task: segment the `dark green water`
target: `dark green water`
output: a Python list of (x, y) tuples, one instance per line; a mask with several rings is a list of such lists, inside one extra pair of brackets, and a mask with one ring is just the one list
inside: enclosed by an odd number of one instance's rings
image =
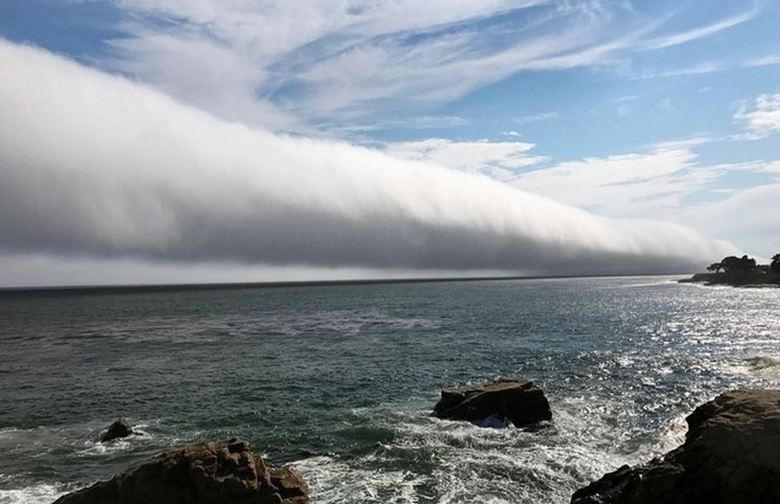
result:
[[(356, 285), (167, 292), (0, 294), (0, 504), (50, 502), (63, 491), (106, 477), (175, 445), (239, 435), (278, 463), (293, 463), (310, 482), (313, 502), (564, 503), (575, 488), (624, 463), (636, 463), (677, 445), (685, 432), (683, 417), (697, 404), (732, 386), (780, 386), (780, 291), (709, 288), (676, 284), (663, 277)], [(433, 419), (428, 414), (444, 384), (491, 379), (498, 376), (530, 377), (547, 392), (555, 420), (541, 431), (479, 429), (470, 425)], [(121, 414), (144, 434), (106, 445), (95, 443), (101, 429)]]

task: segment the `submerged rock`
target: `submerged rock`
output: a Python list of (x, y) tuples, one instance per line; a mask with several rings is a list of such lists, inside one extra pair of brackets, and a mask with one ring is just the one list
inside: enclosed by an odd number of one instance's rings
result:
[(114, 476), (111, 480), (101, 482), (61, 497), (54, 504), (235, 504), (304, 504), (308, 502), (308, 486), (298, 473), (288, 468), (273, 468), (268, 466), (262, 457), (253, 453), (246, 442), (233, 439), (226, 443), (210, 442), (166, 453), (136, 468)]
[(739, 503), (762, 504), (776, 504), (780, 502), (780, 390), (737, 390), (722, 394), (715, 399), (700, 406), (686, 418), (689, 428), (684, 444), (661, 458), (635, 468), (624, 466), (574, 493), (571, 504), (648, 504), (655, 503), (678, 504), (734, 504)]
[(439, 418), (468, 421), (483, 427), (505, 427), (510, 423), (517, 427), (521, 427), (537, 423), (544, 420), (550, 420), (552, 416), (548, 402), (542, 391), (531, 382), (514, 379), (503, 379), (483, 385), (462, 387), (450, 387), (442, 389), (441, 398), (434, 408), (433, 415)]
[(133, 430), (127, 421), (123, 418), (118, 418), (109, 426), (106, 432), (101, 435), (100, 440), (102, 442), (106, 442), (118, 438), (126, 437), (133, 434)]

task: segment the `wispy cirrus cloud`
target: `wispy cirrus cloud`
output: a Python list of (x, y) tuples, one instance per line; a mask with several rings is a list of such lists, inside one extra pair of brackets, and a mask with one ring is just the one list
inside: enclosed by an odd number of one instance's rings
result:
[(111, 44), (122, 56), (121, 61), (114, 61), (110, 65), (168, 94), (200, 108), (216, 113), (224, 119), (251, 124), (261, 124), (274, 129), (300, 129), (303, 125), (294, 115), (257, 94), (257, 90), (270, 78), (267, 70), (250, 56), (218, 42), (188, 31), (172, 34), (144, 30), (132, 38), (115, 40)]
[(780, 65), (780, 54), (774, 54), (752, 59), (744, 63), (743, 66), (747, 68), (756, 67), (771, 66)]
[(685, 31), (669, 34), (654, 38), (645, 40), (638, 48), (648, 50), (662, 49), (691, 42), (712, 36), (718, 33), (751, 20), (758, 15), (761, 9), (761, 2), (755, 0), (750, 2), (750, 7), (744, 11), (734, 15), (703, 26), (699, 26)]
[(635, 77), (638, 79), (650, 79), (683, 76), (708, 74), (723, 71), (731, 68), (722, 63), (710, 61), (706, 61), (685, 67), (652, 71), (646, 71)]
[(762, 4), (754, 2), (747, 11), (714, 21), (699, 20), (687, 30), (669, 34), (670, 11), (646, 15), (622, 2), (563, 2), (552, 0), (504, 0), (445, 2), (327, 0), (317, 0), (304, 5), (276, 0), (256, 4), (251, 2), (121, 0), (115, 4), (126, 14), (121, 28), (126, 35), (111, 41), (116, 57), (103, 63), (110, 68), (132, 75), (177, 97), (227, 119), (268, 126), (275, 129), (300, 131), (313, 122), (381, 122), (371, 117), (375, 112), (425, 107), (454, 100), (484, 86), (521, 72), (544, 71), (621, 64), (637, 49), (651, 50), (681, 45), (715, 35), (755, 17)]
[(544, 156), (533, 155), (528, 152), (536, 146), (529, 142), (507, 141), (498, 142), (486, 140), (468, 141), (458, 141), (440, 138), (430, 138), (425, 140), (405, 142), (396, 142), (385, 145), (384, 152), (396, 158), (429, 162), (442, 166), (472, 173), (482, 173), (498, 180), (508, 180), (513, 178), (517, 169), (529, 166), (547, 160)]
[(537, 122), (545, 121), (557, 118), (560, 113), (553, 111), (552, 112), (548, 112), (536, 114), (520, 116), (516, 116), (512, 118), (513, 122), (517, 123), (519, 125), (524, 125)]
[[(303, 4), (283, 1), (256, 3), (208, 0), (178, 1), (121, 0), (116, 4), (129, 16), (121, 27), (128, 36), (111, 41), (117, 57), (108, 63), (109, 67), (133, 75), (197, 106), (232, 120), (236, 111), (243, 122), (283, 127), (290, 123), (285, 118), (293, 110), (298, 116), (342, 108), (354, 102), (383, 98), (401, 91), (378, 85), (371, 86), (366, 74), (390, 63), (400, 69), (403, 63), (393, 51), (393, 40), (404, 38), (406, 34), (446, 31), (448, 27), (468, 20), (472, 22), (507, 12), (547, 4), (548, 0), (500, 0), (452, 2), (435, 1), (423, 3), (408, 1), (359, 2), (343, 0), (320, 0)], [(282, 97), (274, 104), (267, 98), (281, 88), (307, 81), (320, 85), (320, 89), (307, 89), (305, 94), (294, 99)], [(435, 53), (437, 44), (452, 49), (456, 47), (440, 34), (415, 44), (421, 53)], [(332, 79), (329, 68), (347, 78), (348, 86), (326, 99), (318, 100), (319, 94), (332, 92), (325, 84)], [(208, 85), (226, 75), (228, 79), (221, 87)], [(387, 44), (386, 50), (381, 47), (380, 40)], [(244, 116), (240, 116), (242, 110), (250, 111)]]

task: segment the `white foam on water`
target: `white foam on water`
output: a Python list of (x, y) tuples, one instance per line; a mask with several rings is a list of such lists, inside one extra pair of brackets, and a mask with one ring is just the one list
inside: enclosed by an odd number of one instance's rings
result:
[(76, 456), (90, 456), (117, 453), (129, 450), (131, 447), (131, 436), (126, 438), (116, 439), (104, 443), (99, 441), (93, 440), (84, 441), (85, 448), (76, 452)]
[[(301, 472), (310, 487), (312, 502), (323, 504), (370, 502), (400, 504), (415, 503), (419, 502), (415, 487), (426, 479), (407, 471), (382, 471), (363, 468), (326, 456), (307, 458), (293, 466)], [(368, 455), (362, 462), (368, 465), (373, 457)]]
[(102, 442), (95, 438), (88, 439), (82, 442), (85, 448), (77, 451), (75, 455), (84, 456), (88, 456), (112, 454), (130, 450), (135, 442), (142, 441), (152, 441), (153, 435), (147, 430), (149, 427), (149, 423), (140, 423), (131, 427), (133, 433), (126, 437), (114, 439), (107, 442)]
[(62, 485), (50, 484), (40, 484), (17, 489), (0, 489), (0, 504), (50, 504), (55, 500), (66, 492)]
[(740, 382), (746, 382), (744, 386), (773, 387), (780, 386), (780, 355), (774, 354), (753, 354), (743, 351), (737, 351), (737, 356), (733, 356), (723, 359), (719, 367), (721, 371), (732, 375)]
[(343, 456), (315, 457), (302, 461), (296, 466), (309, 481), (313, 502), (336, 503), (384, 502), (397, 503), (417, 503), (432, 502), (452, 504), (475, 503), (509, 504), (568, 503), (574, 490), (625, 464), (638, 464), (678, 446), (683, 440), (686, 428), (683, 416), (674, 419), (667, 428), (636, 448), (628, 441), (635, 433), (627, 432), (624, 427), (608, 420), (620, 406), (615, 404), (607, 408), (588, 409), (592, 399), (565, 400), (554, 405), (555, 419), (536, 430), (480, 428), (465, 422), (454, 422), (430, 417), (427, 411), (394, 410), (389, 406), (352, 412), (375, 427), (392, 430), (395, 434), (392, 441), (380, 444), (369, 454), (355, 457)]
[(774, 381), (780, 380), (780, 356), (776, 355), (757, 355), (743, 359), (734, 367), (739, 371), (749, 375)]

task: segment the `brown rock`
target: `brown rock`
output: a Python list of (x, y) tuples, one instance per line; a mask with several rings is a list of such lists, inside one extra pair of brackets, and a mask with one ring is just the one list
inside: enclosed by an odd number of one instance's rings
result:
[(713, 400), (698, 407), (686, 420), (689, 427), (684, 444), (663, 457), (636, 468), (624, 466), (574, 493), (571, 502), (575, 504), (643, 504), (659, 503), (676, 504), (776, 504), (780, 502), (780, 390), (739, 390), (725, 393)]
[(441, 392), (441, 398), (434, 408), (433, 414), (439, 418), (468, 421), (478, 425), (490, 427), (505, 426), (510, 422), (517, 427), (521, 427), (537, 423), (544, 420), (550, 420), (552, 416), (548, 402), (542, 391), (531, 382), (513, 379), (504, 379), (478, 386), (444, 388)]
[(166, 453), (138, 467), (115, 476), (111, 480), (96, 483), (89, 487), (66, 495), (58, 499), (55, 504), (257, 504), (304, 504), (308, 502), (308, 487), (300, 475), (290, 468), (269, 468), (262, 457), (253, 453), (245, 441), (231, 440), (227, 443), (210, 442)]

